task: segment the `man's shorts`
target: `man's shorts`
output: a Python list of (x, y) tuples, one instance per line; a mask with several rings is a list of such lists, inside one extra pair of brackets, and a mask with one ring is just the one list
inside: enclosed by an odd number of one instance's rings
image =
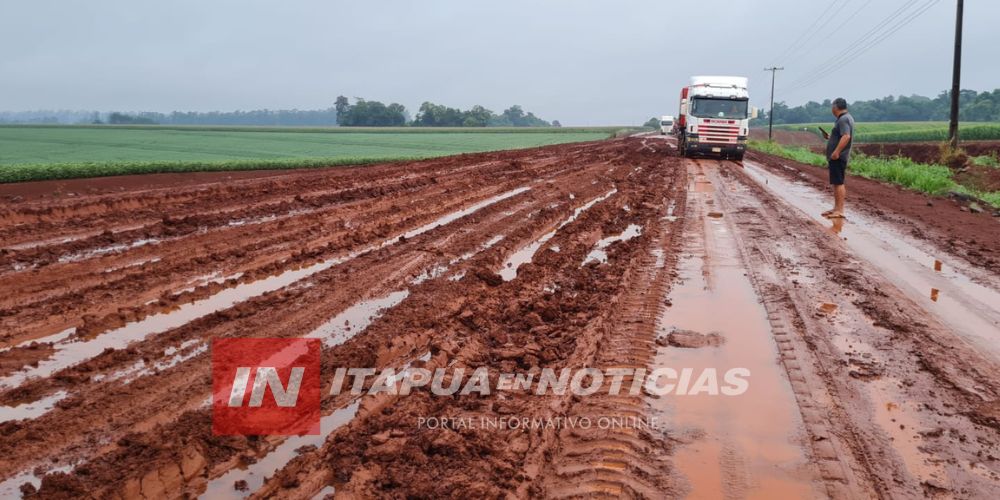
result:
[(847, 167), (847, 162), (842, 159), (837, 160), (828, 160), (829, 177), (831, 185), (844, 185)]

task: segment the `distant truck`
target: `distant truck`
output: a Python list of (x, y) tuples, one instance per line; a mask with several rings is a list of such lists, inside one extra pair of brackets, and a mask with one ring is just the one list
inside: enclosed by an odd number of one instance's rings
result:
[(674, 117), (669, 115), (665, 115), (661, 117), (660, 124), (660, 131), (661, 135), (673, 134), (674, 122)]
[(679, 152), (685, 156), (710, 156), (741, 161), (744, 155), (749, 131), (749, 120), (757, 116), (757, 110), (749, 106), (748, 78), (728, 76), (693, 76), (690, 81), (690, 85), (681, 89), (680, 100), (680, 109), (676, 125)]

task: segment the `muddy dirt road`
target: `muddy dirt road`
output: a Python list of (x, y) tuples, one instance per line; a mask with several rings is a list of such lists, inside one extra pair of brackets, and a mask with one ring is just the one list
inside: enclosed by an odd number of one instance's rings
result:
[[(681, 159), (668, 139), (634, 137), (519, 151), (463, 155), (420, 162), (177, 181), (102, 180), (97, 188), (66, 193), (64, 185), (38, 184), (0, 210), (0, 497), (77, 498), (569, 497), (710, 498), (999, 498), (1000, 490), (1000, 271), (982, 261), (977, 231), (1000, 228), (990, 217), (938, 226), (911, 209), (884, 206), (894, 188), (871, 184), (869, 202), (853, 198), (849, 221), (833, 224), (818, 215), (827, 199), (806, 167), (755, 154), (745, 163)], [(319, 436), (215, 436), (211, 428), (211, 341), (242, 336), (322, 339), (323, 414)], [(333, 373), (340, 367), (479, 369), (538, 374), (541, 369), (674, 370), (677, 390), (546, 394), (515, 390), (443, 397), (418, 388), (409, 394), (356, 395), (332, 390)], [(422, 426), (427, 417), (458, 419), (632, 419), (656, 424), (485, 428)], [(687, 377), (747, 369), (747, 389), (738, 395), (700, 393)]]

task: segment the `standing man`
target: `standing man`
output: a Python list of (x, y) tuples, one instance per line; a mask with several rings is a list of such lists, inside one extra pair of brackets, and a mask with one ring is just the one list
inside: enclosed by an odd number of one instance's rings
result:
[(836, 119), (835, 125), (830, 133), (823, 131), (823, 135), (828, 141), (826, 151), (828, 163), (830, 183), (833, 187), (835, 203), (833, 209), (822, 213), (824, 217), (835, 219), (844, 219), (844, 207), (846, 195), (846, 189), (844, 183), (850, 155), (855, 121), (849, 112), (846, 100), (842, 98), (838, 98), (833, 101), (831, 110)]

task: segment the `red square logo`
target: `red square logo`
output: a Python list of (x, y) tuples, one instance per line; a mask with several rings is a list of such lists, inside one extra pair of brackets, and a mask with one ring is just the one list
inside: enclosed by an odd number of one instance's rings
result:
[(231, 338), (212, 340), (212, 377), (213, 433), (217, 435), (316, 435), (320, 433), (321, 397), (320, 368), (321, 343), (320, 339), (286, 338)]

